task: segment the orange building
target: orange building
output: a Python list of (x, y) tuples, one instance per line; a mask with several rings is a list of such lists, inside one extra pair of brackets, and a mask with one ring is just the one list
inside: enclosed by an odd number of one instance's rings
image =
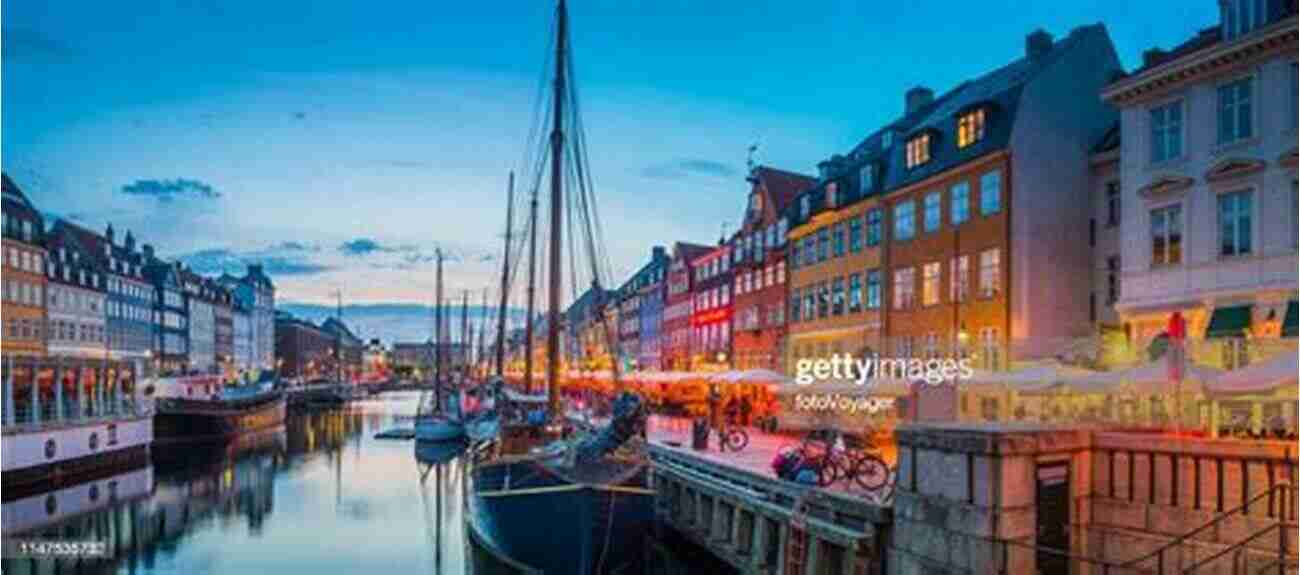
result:
[(0, 340), (4, 357), (27, 356), (43, 356), (47, 353), (45, 333), (46, 316), (45, 295), (47, 284), (45, 269), (47, 256), (43, 240), (43, 219), (39, 212), (8, 175), (4, 174), (1, 178), (3, 191), (3, 312), (3, 335)]

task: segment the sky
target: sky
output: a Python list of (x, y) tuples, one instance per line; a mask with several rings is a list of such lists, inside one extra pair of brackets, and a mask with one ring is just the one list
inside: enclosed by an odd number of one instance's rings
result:
[[(312, 3), (216, 1), (98, 3), (10, 0), (0, 10), (0, 164), (44, 213), (100, 230), (108, 223), (203, 273), (236, 272), (247, 262), (262, 262), (276, 283), (278, 301), (333, 303), (337, 289), (349, 303), (422, 303), (432, 301), (434, 248), (450, 254), (445, 270), (448, 297), (493, 284), (499, 271), (508, 172), (521, 169), (550, 31), (552, 5), (542, 1), (389, 3), (318, 1)], [(570, 0), (570, 16), (575, 72), (611, 267), (620, 282), (647, 261), (652, 246), (680, 241), (710, 242), (737, 225), (747, 195), (746, 148), (757, 143), (759, 163), (805, 173), (900, 114), (905, 90), (922, 84), (940, 92), (1022, 56), (1025, 34), (1041, 27), (1061, 39), (1077, 26), (1104, 22), (1126, 69), (1133, 69), (1150, 46), (1171, 47), (1218, 20), (1215, 0), (1032, 2), (747, 1), (741, 2)]]

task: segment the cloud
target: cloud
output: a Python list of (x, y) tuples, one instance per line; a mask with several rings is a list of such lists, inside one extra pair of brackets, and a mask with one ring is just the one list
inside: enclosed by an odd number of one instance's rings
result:
[(121, 188), (122, 193), (129, 195), (157, 198), (158, 202), (169, 203), (179, 197), (187, 196), (206, 199), (215, 199), (221, 197), (221, 193), (215, 190), (211, 185), (195, 180), (179, 178), (172, 180), (156, 180), (150, 179), (138, 180)]
[(7, 62), (39, 58), (60, 58), (69, 56), (72, 52), (67, 46), (35, 30), (5, 27), (0, 30), (0, 49), (3, 53), (3, 61)]
[(641, 172), (643, 177), (654, 179), (683, 179), (693, 177), (728, 178), (738, 174), (737, 170), (731, 166), (717, 161), (697, 158), (691, 159), (680, 159), (669, 162), (657, 164), (645, 167)]
[(334, 269), (333, 267), (304, 257), (308, 253), (314, 253), (310, 246), (293, 241), (276, 244), (267, 249), (239, 252), (226, 248), (209, 248), (181, 255), (176, 258), (201, 274), (213, 275), (228, 272), (237, 272), (243, 270), (250, 263), (260, 263), (268, 274), (275, 276), (295, 276), (319, 274)]
[(399, 248), (385, 246), (370, 238), (362, 237), (345, 242), (339, 246), (339, 251), (345, 255), (354, 257), (365, 256), (377, 253), (391, 253), (399, 250)]

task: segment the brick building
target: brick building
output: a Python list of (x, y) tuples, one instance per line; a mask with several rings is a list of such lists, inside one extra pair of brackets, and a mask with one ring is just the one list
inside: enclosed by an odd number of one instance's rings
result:
[(692, 329), (691, 318), (694, 308), (693, 290), (696, 282), (692, 262), (710, 251), (711, 247), (683, 242), (676, 242), (673, 247), (665, 288), (663, 317), (660, 328), (662, 336), (661, 369), (673, 371), (682, 371), (690, 369), (692, 349)]
[(692, 290), (693, 311), (690, 317), (691, 341), (690, 367), (692, 371), (724, 370), (733, 367), (731, 322), (734, 308), (731, 293), (733, 284), (732, 255), (732, 245), (721, 242), (717, 246), (691, 261), (694, 284)]

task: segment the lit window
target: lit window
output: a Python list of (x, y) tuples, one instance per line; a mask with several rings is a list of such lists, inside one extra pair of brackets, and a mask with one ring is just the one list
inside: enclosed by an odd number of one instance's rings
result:
[(855, 217), (848, 222), (848, 228), (849, 248), (850, 252), (856, 253), (861, 251), (862, 247), (862, 219)]
[(1220, 195), (1218, 199), (1218, 210), (1220, 245), (1220, 255), (1227, 256), (1249, 254), (1252, 250), (1251, 234), (1252, 206), (1252, 196), (1249, 190)]
[(893, 288), (894, 292), (893, 305), (893, 309), (908, 309), (914, 306), (915, 275), (915, 271), (911, 266), (895, 270), (893, 281), (894, 283)]
[(979, 280), (980, 284), (979, 288), (981, 297), (989, 298), (997, 296), (1000, 291), (1000, 282), (1001, 278), (1000, 267), (1000, 251), (996, 248), (980, 252), (980, 276)]
[(960, 302), (965, 300), (966, 293), (968, 292), (969, 278), (969, 256), (963, 255), (952, 259), (951, 263), (950, 282), (950, 299), (955, 302)]
[(845, 246), (845, 235), (844, 224), (841, 222), (833, 225), (833, 257), (839, 257), (844, 254)]
[(985, 113), (983, 109), (977, 109), (961, 115), (958, 121), (958, 148), (964, 148), (983, 139), (985, 128)]
[(913, 201), (908, 200), (899, 203), (894, 208), (894, 222), (895, 226), (894, 235), (896, 240), (910, 240), (915, 234), (914, 210), (915, 206)]
[(866, 284), (866, 307), (869, 309), (877, 309), (881, 307), (881, 276), (879, 270), (868, 270)]
[(913, 168), (923, 164), (930, 160), (930, 133), (923, 133), (908, 140), (906, 144), (906, 167)]
[(1224, 85), (1218, 88), (1218, 144), (1225, 144), (1251, 137), (1252, 129), (1251, 80), (1247, 78)]
[(872, 209), (866, 213), (866, 246), (876, 246), (880, 244), (882, 235), (882, 213), (880, 209)]
[(1170, 265), (1175, 265), (1181, 262), (1181, 209), (1179, 205), (1174, 205), (1153, 210), (1150, 213), (1151, 244), (1152, 248), (1151, 262), (1153, 266)]
[(837, 277), (832, 280), (831, 313), (834, 317), (844, 314), (845, 295), (844, 290), (844, 281), (842, 277)]
[(939, 262), (931, 262), (924, 265), (922, 269), (922, 305), (927, 306), (938, 305), (940, 299), (939, 295), (941, 272), (941, 266)]
[(861, 275), (857, 273), (849, 275), (848, 288), (848, 311), (853, 314), (862, 310), (862, 295)]

